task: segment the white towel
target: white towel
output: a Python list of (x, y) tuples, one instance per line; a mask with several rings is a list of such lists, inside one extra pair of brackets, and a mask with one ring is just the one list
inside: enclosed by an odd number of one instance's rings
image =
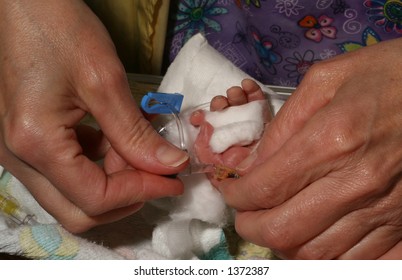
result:
[[(226, 205), (221, 195), (211, 184), (205, 175), (193, 175), (181, 178), (185, 185), (185, 191), (182, 197), (171, 200), (168, 208), (164, 207), (169, 213), (167, 218), (156, 225), (153, 238), (153, 249), (168, 258), (196, 258), (203, 254), (207, 254), (212, 248), (222, 245), (222, 233), (221, 229), (231, 221), (231, 211)], [(207, 40), (200, 34), (191, 38), (182, 49), (169, 68), (159, 88), (160, 92), (172, 93), (177, 92), (184, 94), (182, 110), (188, 110), (198, 105), (210, 102), (215, 95), (226, 95), (226, 90), (233, 86), (240, 86), (243, 78), (252, 78), (239, 69), (227, 59), (208, 44)], [(184, 125), (189, 131), (186, 136), (188, 142), (192, 143), (198, 131), (184, 120)], [(218, 133), (223, 134), (233, 128), (226, 121), (220, 127), (225, 129), (217, 129)], [(227, 148), (224, 142), (217, 146), (220, 152)], [(251, 121), (246, 118), (244, 123)], [(250, 110), (256, 110), (254, 105)], [(216, 137), (223, 141), (223, 137)], [(257, 113), (255, 118), (260, 118)], [(263, 124), (259, 124), (260, 129)]]

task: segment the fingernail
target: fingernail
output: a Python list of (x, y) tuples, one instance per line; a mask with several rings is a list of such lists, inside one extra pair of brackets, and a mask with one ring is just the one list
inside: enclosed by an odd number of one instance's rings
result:
[(240, 163), (236, 168), (239, 172), (243, 172), (250, 168), (256, 160), (257, 158), (257, 153), (255, 150), (251, 152), (249, 156)]
[(187, 153), (171, 146), (163, 144), (163, 145), (159, 147), (156, 153), (156, 156), (159, 161), (164, 165), (171, 167), (177, 167), (187, 161), (189, 157)]

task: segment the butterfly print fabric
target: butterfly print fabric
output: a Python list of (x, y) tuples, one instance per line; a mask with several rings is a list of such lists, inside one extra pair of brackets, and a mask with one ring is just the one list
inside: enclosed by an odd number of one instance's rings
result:
[(219, 0), (172, 0), (170, 32), (167, 42), (171, 61), (191, 35), (202, 32), (212, 46), (233, 62), (238, 67), (263, 83), (284, 86), (297, 86), (306, 72), (314, 63), (343, 53), (348, 52), (386, 40), (402, 36), (402, 0)]

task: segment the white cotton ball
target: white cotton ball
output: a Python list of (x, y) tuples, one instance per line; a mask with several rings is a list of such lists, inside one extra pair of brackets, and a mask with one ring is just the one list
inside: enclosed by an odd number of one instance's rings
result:
[(181, 179), (186, 187), (184, 194), (175, 201), (174, 208), (169, 216), (174, 220), (186, 220), (197, 219), (209, 223), (220, 226), (225, 224), (229, 217), (229, 212), (226, 204), (223, 199), (222, 195), (216, 190), (206, 178), (204, 174), (194, 174), (191, 176), (183, 176)]
[(214, 153), (221, 153), (230, 147), (236, 145), (244, 146), (251, 144), (255, 140), (260, 138), (264, 128), (263, 122), (251, 121), (245, 121), (226, 125), (222, 127), (215, 128), (210, 140), (209, 144), (211, 149)]
[(159, 224), (154, 228), (152, 240), (152, 246), (155, 251), (165, 257), (169, 259), (189, 259), (193, 257), (192, 249), (193, 245), (192, 237), (190, 233), (190, 220), (169, 220)]
[(223, 233), (222, 229), (211, 224), (203, 222), (199, 220), (191, 220), (189, 229), (192, 237), (193, 245), (193, 250), (197, 255), (201, 255), (206, 253), (210, 251), (214, 247), (221, 242), (222, 235)]
[(234, 145), (247, 145), (260, 138), (264, 128), (265, 115), (268, 109), (268, 105), (266, 100), (260, 100), (244, 104), (244, 105), (230, 107), (222, 111), (206, 112), (206, 120), (215, 128), (209, 143), (212, 151), (216, 153), (222, 153), (228, 148)]

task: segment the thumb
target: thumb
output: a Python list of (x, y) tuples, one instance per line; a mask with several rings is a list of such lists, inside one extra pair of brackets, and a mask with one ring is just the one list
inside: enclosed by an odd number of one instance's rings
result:
[(150, 124), (143, 116), (131, 94), (128, 82), (125, 74), (111, 76), (110, 74), (106, 79), (102, 79), (102, 88), (96, 87), (98, 91), (95, 93), (86, 93), (82, 95), (86, 105), (97, 121), (100, 127), (114, 149), (127, 163), (135, 168), (158, 174), (169, 174), (176, 173), (185, 167), (185, 164), (188, 160), (188, 154), (167, 141), (156, 132)]
[[(285, 103), (280, 109), (272, 121), (266, 125), (264, 133), (261, 139), (256, 147), (248, 157), (241, 162), (237, 168), (239, 172), (244, 173), (248, 172), (253, 167), (263, 162), (279, 150), (285, 143), (302, 129), (312, 116), (313, 116), (330, 102), (334, 96), (336, 91), (336, 86), (328, 82), (326, 83), (320, 82), (322, 75), (316, 74), (321, 70), (310, 70), (298, 87)], [(323, 85), (320, 87), (314, 86), (318, 84)]]

